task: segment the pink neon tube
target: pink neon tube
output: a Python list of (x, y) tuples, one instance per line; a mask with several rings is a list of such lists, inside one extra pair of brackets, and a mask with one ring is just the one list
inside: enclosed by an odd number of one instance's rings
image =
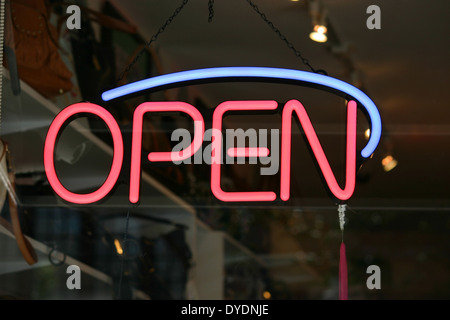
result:
[(347, 107), (347, 136), (346, 159), (346, 179), (345, 188), (341, 189), (337, 182), (307, 113), (303, 105), (298, 100), (291, 100), (285, 105), (282, 116), (282, 135), (281, 158), (281, 181), (280, 196), (282, 200), (287, 201), (290, 196), (290, 179), (291, 157), (291, 137), (292, 113), (295, 111), (299, 119), (312, 150), (330, 190), (337, 199), (346, 200), (351, 197), (355, 189), (356, 167), (356, 145), (357, 105), (355, 101), (349, 101)]
[(264, 147), (260, 147), (262, 148), (229, 148), (227, 151), (227, 155), (230, 157), (267, 157), (269, 154), (269, 149)]
[[(221, 170), (222, 148), (222, 135), (218, 136), (214, 135), (212, 139), (211, 178), (211, 189), (216, 198), (223, 201), (232, 202), (263, 201), (274, 201), (277, 195), (273, 192), (226, 192), (221, 189)], [(220, 104), (215, 110), (213, 116), (213, 125), (214, 132), (222, 132), (222, 122), (224, 114), (229, 111), (254, 110), (273, 110), (277, 108), (277, 101), (228, 101)], [(255, 148), (256, 150), (248, 150), (252, 148), (237, 148), (239, 150), (232, 150), (236, 148), (232, 148), (230, 152), (233, 154), (248, 155), (255, 153), (258, 154), (266, 152), (260, 148)]]
[(149, 161), (153, 162), (176, 161), (181, 161), (194, 155), (201, 146), (203, 142), (204, 130), (204, 122), (201, 113), (193, 106), (187, 103), (181, 102), (145, 102), (138, 106), (134, 113), (132, 143), (131, 159), (130, 178), (130, 190), (129, 199), (131, 203), (137, 203), (139, 200), (141, 166), (143, 117), (146, 112), (182, 112), (188, 114), (194, 121), (194, 137), (192, 143), (185, 149), (178, 152), (150, 152), (148, 156)]
[[(55, 118), (50, 126), (46, 139), (44, 149), (44, 164), (45, 170), (49, 183), (58, 195), (63, 199), (70, 202), (80, 204), (89, 204), (100, 200), (106, 196), (113, 188), (119, 176), (121, 170), (123, 159), (123, 141), (120, 129), (113, 116), (105, 109), (95, 104), (87, 103), (76, 103), (62, 110)], [(54, 164), (54, 153), (56, 141), (61, 128), (68, 119), (72, 116), (80, 113), (90, 113), (98, 116), (105, 122), (112, 135), (114, 152), (111, 169), (107, 178), (102, 186), (94, 192), (86, 194), (80, 194), (74, 193), (68, 190), (62, 185), (57, 176)]]

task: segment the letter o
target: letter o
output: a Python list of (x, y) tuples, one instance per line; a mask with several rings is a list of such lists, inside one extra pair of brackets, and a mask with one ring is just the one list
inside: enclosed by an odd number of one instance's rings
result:
[[(57, 115), (51, 124), (47, 134), (44, 149), (44, 167), (49, 182), (54, 191), (63, 199), (70, 202), (78, 204), (89, 204), (103, 199), (113, 188), (120, 174), (123, 160), (123, 144), (122, 135), (119, 127), (113, 116), (105, 109), (98, 105), (90, 103), (76, 103), (65, 108)], [(54, 151), (57, 138), (60, 130), (63, 125), (69, 118), (78, 113), (90, 113), (98, 116), (106, 123), (111, 133), (113, 141), (113, 159), (109, 175), (101, 187), (92, 193), (84, 194), (80, 194), (74, 193), (68, 190), (62, 185), (57, 176), (54, 164)]]

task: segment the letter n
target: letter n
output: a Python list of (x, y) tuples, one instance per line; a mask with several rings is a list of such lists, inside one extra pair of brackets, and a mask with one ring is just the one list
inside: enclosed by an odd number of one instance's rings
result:
[(337, 182), (318, 138), (307, 113), (303, 105), (298, 100), (292, 100), (287, 102), (283, 110), (282, 117), (281, 165), (281, 177), (280, 198), (286, 202), (290, 197), (291, 141), (292, 114), (295, 110), (306, 136), (309, 144), (321, 170), (329, 189), (336, 198), (343, 201), (349, 199), (354, 192), (356, 175), (356, 134), (357, 106), (355, 101), (349, 101), (347, 108), (347, 137), (346, 160), (346, 181), (345, 188), (341, 189)]

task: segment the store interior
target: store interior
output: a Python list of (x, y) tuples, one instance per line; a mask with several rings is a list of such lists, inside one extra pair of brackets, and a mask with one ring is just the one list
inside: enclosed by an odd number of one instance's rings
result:
[[(1, 188), (0, 263), (0, 298), (11, 299), (260, 300), (335, 300), (339, 298), (340, 242), (345, 241), (348, 270), (348, 300), (450, 299), (449, 251), (450, 229), (449, 164), (450, 126), (448, 122), (449, 47), (446, 20), (450, 4), (442, 0), (424, 1), (292, 0), (228, 0), (74, 1), (81, 9), (81, 28), (71, 30), (66, 26), (68, 1), (48, 1), (48, 22), (58, 31), (58, 56), (70, 73), (68, 89), (53, 94), (46, 90), (52, 67), (44, 63), (31, 76), (11, 70), (15, 56), (20, 66), (20, 16), (14, 16), (27, 0), (15, 0), (16, 12), (5, 7), (0, 136), (7, 143), (14, 175), (14, 186)], [(344, 232), (339, 226), (338, 201), (330, 195), (299, 125), (293, 127), (290, 200), (263, 202), (225, 202), (216, 198), (211, 189), (211, 166), (206, 162), (176, 165), (172, 163), (154, 165), (143, 160), (139, 203), (129, 202), (130, 157), (135, 107), (147, 101), (184, 101), (202, 112), (208, 130), (214, 109), (224, 101), (275, 100), (280, 106), (295, 98), (304, 105), (339, 184), (345, 184), (346, 144), (346, 99), (335, 93), (293, 83), (236, 81), (190, 84), (157, 90), (111, 102), (101, 101), (103, 91), (133, 82), (175, 72), (214, 67), (273, 67), (320, 73), (349, 83), (367, 94), (377, 106), (382, 120), (382, 137), (373, 155), (358, 164), (355, 190), (347, 205)], [(115, 187), (103, 200), (90, 204), (74, 204), (60, 198), (50, 186), (44, 167), (44, 146), (48, 129), (56, 115), (69, 105), (86, 101), (102, 106), (113, 115), (121, 130), (124, 144), (124, 163)], [(108, 176), (115, 150), (109, 130), (98, 117), (85, 115), (70, 120), (58, 137), (54, 161), (61, 183), (72, 192), (87, 193), (98, 189)], [(259, 175), (264, 165), (250, 163), (223, 165), (222, 184), (227, 191), (280, 191), (280, 173)], [(156, 113), (144, 120), (142, 149), (146, 152), (171, 150), (177, 142), (170, 137), (177, 127), (192, 131), (192, 121), (182, 114)], [(282, 131), (281, 113), (231, 114), (223, 119), (224, 129)], [(11, 189), (18, 209), (21, 230), (35, 253), (33, 264), (24, 259), (23, 248), (7, 223), (13, 219)], [(371, 125), (364, 111), (358, 110), (357, 151), (367, 144)], [(72, 264), (81, 268), (82, 289), (67, 289), (67, 268)], [(368, 266), (377, 265), (381, 271), (381, 289), (368, 289)], [(381, 29), (370, 29), (367, 24), (370, 4), (381, 9)], [(309, 37), (316, 25), (326, 26), (326, 42), (317, 42)], [(35, 46), (27, 53), (46, 51)]]

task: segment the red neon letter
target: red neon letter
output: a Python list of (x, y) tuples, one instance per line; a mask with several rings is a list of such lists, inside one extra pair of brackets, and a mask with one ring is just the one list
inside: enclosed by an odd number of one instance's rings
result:
[(267, 157), (270, 153), (268, 148), (263, 147), (259, 148), (229, 148), (227, 152), (228, 156), (231, 157)]
[(290, 196), (290, 179), (291, 145), (291, 134), (292, 112), (296, 112), (312, 150), (319, 165), (330, 190), (337, 199), (344, 200), (349, 199), (354, 192), (356, 171), (356, 144), (357, 106), (355, 101), (349, 101), (347, 108), (347, 137), (346, 160), (346, 181), (345, 188), (342, 190), (339, 186), (334, 175), (306, 111), (303, 105), (298, 100), (291, 100), (285, 105), (282, 115), (282, 135), (281, 158), (281, 183), (280, 196), (282, 200), (287, 201)]
[[(213, 151), (211, 165), (211, 189), (213, 193), (219, 200), (231, 202), (262, 201), (274, 201), (277, 195), (273, 192), (226, 192), (221, 189), (221, 170), (222, 148), (222, 136), (220, 135), (219, 137), (213, 136), (212, 143), (212, 149)], [(277, 103), (274, 101), (229, 101), (220, 104), (213, 113), (213, 129), (218, 132), (222, 132), (222, 122), (223, 116), (227, 111), (248, 110), (273, 110), (277, 108)], [(257, 148), (235, 148), (226, 153), (242, 156), (268, 155), (268, 150)]]
[(192, 105), (182, 102), (145, 102), (138, 106), (134, 113), (132, 142), (130, 180), (130, 190), (129, 199), (131, 203), (137, 203), (139, 198), (141, 167), (142, 130), (143, 126), (143, 117), (146, 112), (183, 112), (189, 115), (194, 121), (194, 137), (190, 146), (183, 150), (178, 152), (151, 152), (148, 156), (149, 161), (155, 162), (172, 161), (181, 161), (190, 157), (196, 153), (203, 143), (204, 127), (204, 122), (201, 113)]
[[(46, 139), (44, 149), (44, 166), (49, 183), (58, 195), (65, 200), (73, 203), (82, 204), (89, 204), (100, 200), (108, 194), (114, 186), (117, 180), (121, 170), (123, 158), (123, 145), (121, 132), (119, 127), (112, 115), (105, 109), (95, 104), (87, 103), (76, 103), (62, 110), (55, 118), (50, 126)], [(112, 164), (110, 172), (103, 185), (97, 191), (87, 194), (81, 194), (73, 193), (68, 190), (62, 185), (57, 176), (54, 165), (54, 151), (57, 137), (62, 126), (70, 117), (79, 113), (90, 113), (98, 116), (106, 123), (112, 135), (114, 152)]]

